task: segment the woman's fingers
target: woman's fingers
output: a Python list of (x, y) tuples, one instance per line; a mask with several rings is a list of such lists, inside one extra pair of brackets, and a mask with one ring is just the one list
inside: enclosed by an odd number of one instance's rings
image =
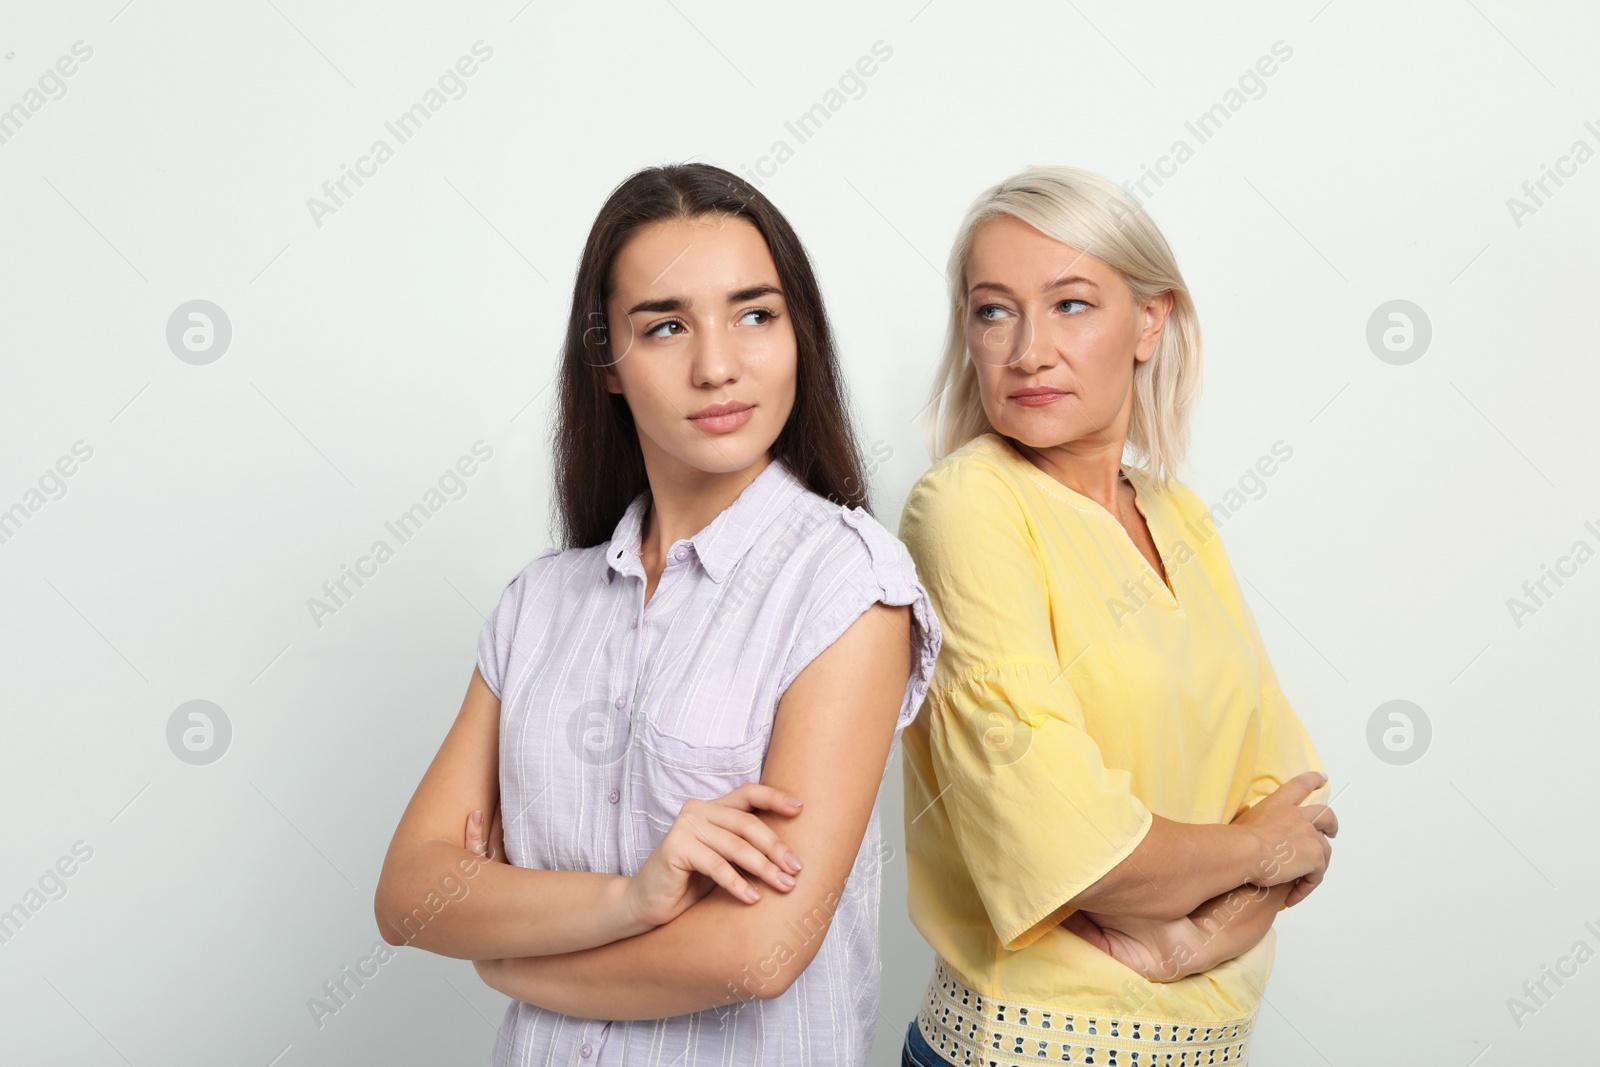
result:
[(1103, 929), (1080, 910), (1074, 910), (1059, 924), (1063, 927), (1101, 951), (1110, 954), (1111, 946)]
[(1328, 781), (1326, 774), (1316, 771), (1309, 771), (1293, 777), (1272, 794), (1268, 799), (1275, 799), (1297, 806), (1301, 804), (1317, 789)]
[(693, 868), (708, 876), (734, 896), (749, 903), (754, 903), (760, 899), (760, 895), (721, 854), (701, 841), (696, 840), (690, 846), (686, 857)]
[(799, 815), (803, 802), (774, 787), (760, 783), (747, 783), (713, 802), (739, 810), (752, 811), (758, 808), (790, 816)]
[(707, 820), (737, 834), (753, 844), (771, 861), (791, 874), (798, 873), (803, 867), (800, 858), (793, 853), (774, 830), (753, 813), (717, 804), (710, 804), (704, 809), (703, 814)]
[(708, 802), (738, 811), (753, 811), (759, 809), (783, 816), (797, 816), (804, 801), (770, 785), (764, 785), (759, 782), (748, 782), (737, 789)]
[(1328, 837), (1336, 837), (1338, 830), (1338, 819), (1330, 807), (1323, 806), (1312, 820), (1312, 825)]
[(467, 818), (464, 847), (475, 854), (482, 856), (487, 856), (487, 840), (483, 822), (482, 810), (474, 810)]
[(1285, 900), (1285, 907), (1291, 907), (1305, 899), (1320, 883), (1322, 875), (1318, 873), (1304, 876), (1297, 880)]
[(475, 810), (468, 816), (464, 838), (464, 847), (469, 851), (487, 860), (496, 860), (504, 857), (503, 828), (500, 817), (500, 810), (497, 806), (493, 814), (492, 824), (486, 828), (481, 810)]
[(1331, 845), (1324, 835), (1321, 840), (1323, 850), (1321, 864), (1311, 871), (1295, 880), (1294, 884), (1285, 900), (1285, 906), (1290, 907), (1305, 899), (1325, 879), (1327, 867), (1331, 860)]
[(725, 859), (734, 863), (747, 872), (760, 878), (777, 888), (786, 892), (795, 886), (795, 878), (776, 864), (750, 841), (734, 832), (709, 822), (701, 831), (701, 841), (721, 855)]
[(488, 859), (507, 861), (504, 843), (504, 830), (500, 806), (497, 804), (494, 814), (490, 833), (488, 839)]
[[(792, 873), (801, 869), (800, 861), (773, 831), (753, 813), (716, 802), (688, 801), (680, 812), (680, 819), (685, 820), (699, 842), (710, 847), (725, 859), (736, 862), (748, 872), (761, 877), (776, 888), (786, 891), (795, 885)], [(697, 866), (704, 873), (714, 876), (714, 872)]]
[(696, 901), (717, 884), (743, 902), (754, 903), (762, 898), (759, 892), (746, 878), (744, 872), (785, 892), (793, 888), (802, 864), (777, 833), (757, 816), (756, 811), (769, 811), (791, 817), (801, 813), (801, 801), (776, 788), (759, 783), (749, 783), (713, 800), (686, 800), (662, 844), (651, 855), (660, 862), (647, 862), (634, 882), (642, 899), (638, 914), (654, 916), (656, 926), (668, 921), (684, 907), (686, 895)]

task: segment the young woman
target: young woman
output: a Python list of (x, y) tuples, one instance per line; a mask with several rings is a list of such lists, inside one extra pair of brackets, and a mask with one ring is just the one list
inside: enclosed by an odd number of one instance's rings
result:
[[(1136, 1067), (1243, 1062), (1273, 956), (1272, 920), (1281, 908), (1304, 899), (1322, 879), (1338, 824), (1327, 806), (1317, 753), (1283, 694), (1205, 504), (1173, 476), (1185, 452), (1188, 415), (1199, 384), (1201, 342), (1194, 308), (1169, 247), (1149, 217), (1112, 181), (1071, 167), (1033, 167), (987, 190), (970, 209), (950, 257), (951, 333), (935, 392), (936, 465), (913, 487), (900, 528), (935, 605), (945, 635), (926, 710), (904, 736), (910, 916), (936, 953), (935, 973), (903, 1048), (907, 1065), (1082, 1063)], [(1123, 462), (1128, 444), (1142, 463)]]
[[(939, 626), (904, 547), (866, 512), (863, 473), (818, 286), (800, 242), (779, 212), (752, 186), (718, 167), (689, 165), (644, 169), (615, 189), (593, 225), (578, 270), (560, 374), (555, 503), (566, 548), (545, 550), (509, 583), (480, 635), (478, 662), (458, 717), (402, 818), (385, 862), (375, 910), (388, 940), (475, 961), (484, 981), (512, 997), (495, 1049), (496, 1064), (861, 1064), (874, 1035), (878, 984), (879, 831), (876, 798), (896, 735), (916, 714), (938, 653)], [(477, 861), (486, 836), (504, 843), (505, 863)]]

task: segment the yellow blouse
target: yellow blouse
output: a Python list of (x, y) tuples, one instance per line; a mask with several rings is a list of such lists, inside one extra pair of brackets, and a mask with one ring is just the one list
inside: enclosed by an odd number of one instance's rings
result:
[(1072, 909), (1064, 904), (1128, 856), (1149, 830), (1152, 813), (1186, 823), (1225, 823), (1299, 773), (1323, 769), (1313, 745), (1281, 690), (1208, 510), (1193, 491), (1174, 480), (1161, 491), (1139, 468), (1124, 466), (1172, 586), (1168, 588), (1112, 513), (1038, 469), (1004, 438), (990, 432), (953, 452), (918, 480), (899, 529), (936, 608), (945, 638), (922, 714), (903, 734), (910, 918), (926, 940), (979, 994), (1084, 1012), (1205, 1023), (1253, 1016), (1272, 965), (1275, 935), (1212, 970), (1171, 983), (1151, 983), (1059, 925)]

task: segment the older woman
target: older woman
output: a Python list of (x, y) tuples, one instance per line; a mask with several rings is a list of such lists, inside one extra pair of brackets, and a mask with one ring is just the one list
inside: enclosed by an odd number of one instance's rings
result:
[(1314, 747), (1283, 694), (1204, 502), (1173, 477), (1186, 449), (1188, 415), (1198, 388), (1202, 349), (1194, 308), (1168, 245), (1146, 213), (1110, 180), (1070, 167), (1033, 167), (987, 190), (970, 209), (950, 257), (950, 338), (935, 391), (935, 465), (914, 487), (899, 528), (934, 603), (945, 637), (923, 714), (903, 735), (911, 917), (938, 957), (926, 998), (908, 1032), (903, 1062), (1001, 1065), (1064, 1061), (1133, 1067), (1243, 1062), (1274, 953), (1273, 918), (1321, 882), (1337, 828)]

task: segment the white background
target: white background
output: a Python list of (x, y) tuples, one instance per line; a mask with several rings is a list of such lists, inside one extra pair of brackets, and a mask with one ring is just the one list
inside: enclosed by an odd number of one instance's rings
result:
[[(373, 887), (398, 815), (460, 706), (481, 621), (505, 582), (547, 544), (549, 387), (581, 242), (609, 189), (639, 166), (696, 159), (742, 171), (785, 139), (795, 154), (762, 183), (810, 248), (834, 319), (864, 441), (893, 452), (875, 474), (875, 512), (890, 529), (926, 459), (919, 420), (943, 336), (945, 258), (959, 218), (978, 191), (1028, 163), (1070, 163), (1136, 181), (1279, 40), (1290, 57), (1148, 200), (1195, 293), (1206, 340), (1206, 381), (1185, 481), (1216, 502), (1280, 439), (1294, 454), (1222, 528), (1280, 675), (1330, 768), (1343, 828), (1326, 887), (1279, 920), (1279, 949), (1254, 1063), (1495, 1065), (1592, 1058), (1600, 962), (1588, 961), (1536, 1002), (1522, 989), (1582, 942), (1600, 951), (1600, 884), (1591, 819), (1597, 743), (1593, 682), (1600, 562), (1588, 561), (1518, 626), (1506, 601), (1581, 540), (1600, 549), (1600, 489), (1589, 415), (1600, 383), (1591, 336), (1600, 162), (1587, 161), (1518, 223), (1506, 202), (1600, 127), (1593, 8), (1503, 1), (1180, 4), (809, 3), (804, 14), (704, 0), (608, 5), (124, 1), (0, 4), (0, 108), (10, 108), (80, 39), (94, 55), (0, 147), (0, 509), (16, 505), (78, 440), (93, 454), (1, 547), (0, 910), (19, 903), (79, 840), (93, 853), (0, 949), (0, 1058), (9, 1064), (484, 1064), (504, 1002), (465, 963), (406, 948), (319, 1029), (306, 1002), (374, 946)], [(873, 1063), (892, 1065), (932, 959), (905, 916), (899, 764), (882, 793), (887, 840), (882, 1013)], [(494, 457), (334, 615), (315, 625), (306, 605), (479, 439)], [(306, 201), (353, 163), (479, 39), (494, 55), (357, 193), (317, 226)], [(194, 698), (220, 705), (234, 733), (222, 760), (192, 767), (168, 749), (167, 720)], [(193, 298), (220, 305), (234, 333), (221, 359), (196, 367), (167, 347), (167, 318)], [(1433, 739), (1421, 760), (1391, 766), (1368, 747), (1368, 718), (1395, 698), (1423, 708)], [(1395, 298), (1424, 309), (1433, 341), (1418, 361), (1392, 366), (1367, 345), (1368, 318)], [(893, 54), (803, 145), (786, 129), (881, 40)]]

